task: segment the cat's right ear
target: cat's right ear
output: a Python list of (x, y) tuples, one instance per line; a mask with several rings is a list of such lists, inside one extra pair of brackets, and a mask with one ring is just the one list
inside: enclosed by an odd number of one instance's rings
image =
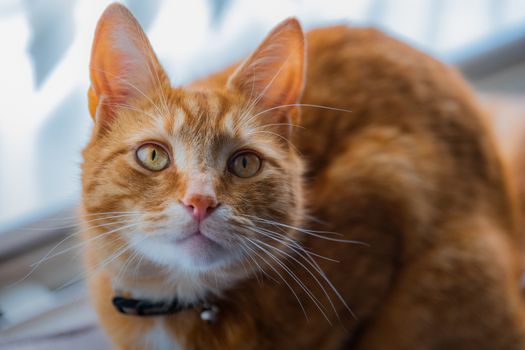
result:
[(294, 18), (289, 18), (275, 27), (259, 46), (237, 69), (228, 80), (228, 86), (242, 93), (252, 102), (273, 113), (263, 115), (263, 117), (271, 117), (273, 123), (289, 124), (298, 116), (298, 110), (294, 108), (301, 98), (305, 81), (305, 38), (299, 22)]
[(130, 11), (120, 4), (114, 3), (107, 7), (98, 22), (92, 48), (90, 67), (91, 86), (88, 93), (90, 112), (96, 123), (105, 123), (115, 117), (115, 110), (120, 106), (129, 105), (138, 100), (150, 97), (152, 93), (161, 93), (162, 89), (170, 86), (169, 80), (158, 60), (142, 28)]

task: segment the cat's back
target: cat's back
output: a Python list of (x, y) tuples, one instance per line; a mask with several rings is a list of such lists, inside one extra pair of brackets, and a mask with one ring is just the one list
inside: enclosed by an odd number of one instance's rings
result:
[[(470, 129), (476, 134), (485, 133), (479, 119), (480, 113), (465, 83), (453, 70), (427, 55), (375, 29), (367, 28), (352, 28), (341, 25), (310, 31), (307, 36), (307, 81), (302, 103), (349, 110), (347, 113), (328, 109), (313, 107), (303, 107), (302, 112), (302, 124), (307, 131), (298, 134), (309, 134), (307, 138), (317, 134), (316, 145), (325, 152), (336, 139), (372, 126), (387, 126), (413, 133), (417, 131), (436, 133), (447, 124), (449, 133), (453, 130), (467, 134)], [(319, 127), (333, 129), (326, 132), (319, 132)], [(438, 137), (449, 136), (443, 131)], [(304, 146), (312, 145), (312, 142), (304, 142)]]
[[(510, 230), (514, 224), (513, 209), (506, 178), (491, 138), (484, 125), (482, 115), (466, 83), (454, 70), (432, 58), (374, 29), (335, 26), (311, 31), (307, 37), (308, 57), (306, 87), (303, 100), (301, 131), (297, 132), (295, 141), (308, 163), (310, 178), (322, 177), (316, 184), (322, 188), (327, 177), (340, 186), (366, 186), (378, 196), (391, 196), (387, 201), (419, 208), (419, 214), (427, 220), (442, 220), (456, 212), (474, 213), (479, 210), (495, 218)], [(415, 220), (413, 212), (405, 214)]]

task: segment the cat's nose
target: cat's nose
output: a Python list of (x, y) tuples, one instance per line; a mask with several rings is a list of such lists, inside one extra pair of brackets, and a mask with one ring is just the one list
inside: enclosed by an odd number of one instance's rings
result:
[(205, 195), (194, 194), (192, 195), (186, 196), (182, 199), (182, 203), (190, 212), (195, 220), (200, 221), (204, 220), (207, 216), (213, 212), (213, 211), (218, 205), (217, 199), (213, 196)]

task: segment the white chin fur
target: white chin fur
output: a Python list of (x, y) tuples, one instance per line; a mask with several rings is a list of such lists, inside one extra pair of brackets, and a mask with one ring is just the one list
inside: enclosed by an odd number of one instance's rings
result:
[(179, 246), (178, 244), (154, 238), (145, 239), (134, 234), (131, 238), (130, 243), (136, 251), (143, 255), (149, 260), (163, 267), (172, 268), (175, 270), (182, 270), (186, 272), (206, 272), (224, 267), (235, 259), (231, 252), (220, 246), (216, 245), (201, 247), (193, 247)]
[(240, 253), (222, 243), (227, 241), (228, 235), (220, 232), (225, 229), (223, 226), (229, 215), (228, 209), (223, 206), (214, 211), (211, 216), (204, 220), (201, 224), (200, 230), (207, 232), (215, 238), (211, 240), (201, 237), (196, 239), (192, 239), (182, 242), (176, 241), (189, 233), (197, 231), (199, 226), (179, 203), (171, 203), (163, 213), (168, 218), (163, 222), (158, 223), (160, 227), (157, 232), (151, 233), (133, 232), (128, 235), (129, 242), (135, 250), (152, 262), (164, 267), (188, 273), (195, 272), (207, 272), (225, 267), (237, 259)]
[[(235, 254), (222, 252), (214, 257), (199, 257), (184, 251), (172, 243), (164, 243), (137, 236), (134, 238), (130, 238), (129, 242), (138, 253), (143, 255), (145, 259), (142, 263), (142, 271), (132, 268), (128, 269), (143, 276), (138, 276), (138, 284), (136, 278), (132, 278), (123, 280), (117, 277), (113, 281), (113, 287), (118, 290), (128, 291), (136, 298), (146, 298), (154, 300), (170, 300), (175, 296), (183, 302), (191, 303), (203, 300), (210, 295), (220, 295), (225, 289), (230, 287), (238, 280), (247, 277), (242, 273), (233, 273), (224, 267), (229, 265), (236, 260)], [(140, 282), (140, 277), (153, 277), (158, 274), (159, 280), (154, 280), (152, 284)]]
[(149, 283), (134, 283), (135, 278), (128, 279), (125, 285), (119, 285), (121, 281), (117, 279), (113, 281), (115, 286), (132, 292), (134, 296), (163, 300), (176, 294), (179, 299), (191, 302), (201, 299), (210, 294), (218, 295), (223, 290), (229, 287), (236, 281), (247, 276), (231, 266), (241, 258), (241, 251), (227, 243), (229, 236), (224, 230), (223, 222), (226, 215), (225, 209), (214, 212), (214, 218), (209, 218), (203, 222), (200, 229), (209, 233), (213, 240), (200, 236), (180, 241), (184, 234), (195, 230), (194, 223), (190, 220), (186, 211), (182, 211), (179, 205), (171, 205), (165, 212), (169, 219), (159, 224), (159, 229), (155, 232), (142, 232), (138, 230), (125, 234), (128, 243), (137, 254), (143, 258), (137, 267), (127, 269), (139, 274), (134, 277), (153, 277), (158, 274), (162, 287), (155, 283), (150, 286)]

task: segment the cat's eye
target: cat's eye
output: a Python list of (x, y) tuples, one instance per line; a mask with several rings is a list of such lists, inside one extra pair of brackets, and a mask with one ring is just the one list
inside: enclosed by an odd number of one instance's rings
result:
[(229, 171), (235, 175), (242, 178), (247, 178), (255, 176), (259, 171), (261, 167), (262, 163), (261, 159), (258, 155), (253, 152), (247, 151), (237, 153), (230, 159), (229, 164)]
[(140, 146), (136, 151), (136, 158), (139, 163), (140, 164), (147, 169), (153, 171), (160, 171), (164, 169), (169, 165), (170, 159), (168, 154), (164, 147), (154, 143), (148, 143)]

